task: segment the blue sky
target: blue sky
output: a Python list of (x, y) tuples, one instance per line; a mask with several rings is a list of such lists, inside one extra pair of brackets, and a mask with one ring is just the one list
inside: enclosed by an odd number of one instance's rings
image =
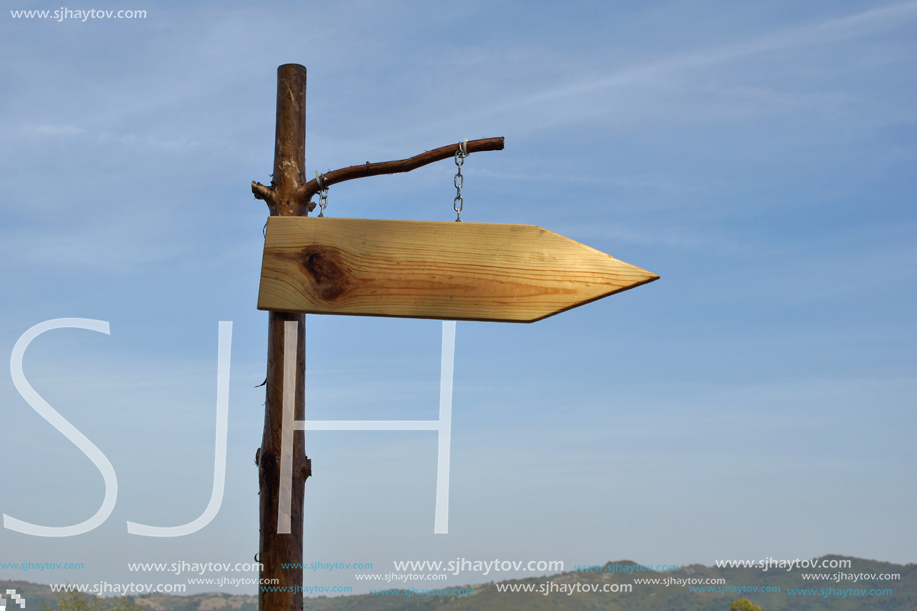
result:
[[(917, 137), (915, 2), (624, 3), (342, 2), (95, 4), (70, 9), (146, 9), (146, 19), (41, 20), (0, 15), (0, 352), (8, 357), (21, 334), (46, 319), (78, 317), (109, 321), (112, 334), (60, 329), (36, 338), (25, 355), (24, 373), (36, 391), (105, 453), (118, 475), (118, 504), (104, 525), (79, 537), (47, 539), (0, 529), (0, 562), (83, 562), (83, 571), (0, 571), (0, 578), (46, 582), (185, 581), (128, 572), (127, 562), (249, 562), (257, 549), (257, 474), (252, 460), (261, 437), (267, 314), (255, 310), (266, 205), (251, 198), (250, 180), (268, 183), (272, 165), (276, 67), (289, 62), (308, 67), (306, 173), (409, 156), (466, 138), (505, 136), (506, 150), (472, 155), (463, 166), (465, 221), (537, 224), (659, 274), (662, 280), (531, 325), (459, 322), (456, 335), (449, 535), (432, 534), (437, 440), (432, 432), (312, 432), (306, 440), (315, 475), (307, 483), (305, 561), (366, 562), (390, 572), (394, 560), (561, 560), (571, 566), (625, 558), (647, 564), (709, 563), (726, 558), (802, 558), (831, 553), (916, 563), (915, 502), (915, 216)], [(434, 321), (307, 316), (307, 415), (317, 419), (433, 419), (439, 398), (440, 324)], [(98, 510), (104, 490), (99, 470), (25, 402), (8, 375), (0, 377), (4, 461), (0, 463), (0, 512), (47, 526), (78, 523)], [(447, 161), (406, 174), (353, 181), (331, 188), (328, 216), (451, 221), (454, 165)], [(218, 321), (233, 321), (226, 491), (220, 512), (205, 529), (183, 538), (153, 539), (127, 534), (125, 521), (164, 526), (188, 523), (204, 512), (212, 485)], [(306, 575), (306, 584), (367, 588), (350, 571)], [(12, 10), (61, 8), (22, 0)], [(462, 574), (455, 583), (491, 580)]]

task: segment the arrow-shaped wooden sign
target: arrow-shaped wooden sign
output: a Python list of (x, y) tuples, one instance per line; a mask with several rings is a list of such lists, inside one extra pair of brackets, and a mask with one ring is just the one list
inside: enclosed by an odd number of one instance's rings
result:
[(513, 322), (533, 322), (578, 306), (658, 279), (657, 275), (621, 261), (592, 248), (533, 225), (379, 220), (271, 216), (267, 223), (258, 309), (302, 313)]

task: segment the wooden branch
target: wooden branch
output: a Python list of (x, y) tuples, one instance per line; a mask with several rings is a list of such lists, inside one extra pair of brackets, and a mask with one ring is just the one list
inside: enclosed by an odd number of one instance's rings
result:
[[(252, 181), (252, 191), (256, 199), (264, 200), (272, 211), (277, 208), (276, 194), (272, 187), (268, 187), (256, 181)], [(309, 201), (307, 207), (309, 212), (313, 211), (316, 206), (316, 203)], [(298, 194), (295, 195), (298, 202), (300, 199)]]
[[(462, 143), (457, 143), (438, 148), (407, 159), (352, 166), (336, 170), (322, 175), (323, 182), (325, 187), (349, 180), (378, 175), (408, 172), (431, 163), (453, 157)], [(504, 137), (498, 137), (468, 141), (466, 147), (467, 153), (497, 150), (502, 150), (504, 146)], [(306, 201), (319, 191), (318, 180), (314, 178), (300, 187), (297, 194)]]
[(258, 182), (254, 181), (252, 183), (252, 191), (256, 199), (264, 200), (270, 206), (275, 204), (274, 192), (273, 192), (272, 188), (266, 186)]
[[(434, 162), (453, 157), (462, 143), (457, 143), (438, 148), (407, 159), (346, 167), (322, 175), (324, 187), (346, 181), (371, 176), (408, 172)], [(466, 148), (468, 153), (498, 150), (504, 149), (504, 137), (499, 137), (467, 141)], [(309, 201), (320, 189), (316, 178), (299, 187), (296, 193), (297, 200), (301, 202), (309, 202), (309, 211), (316, 205)], [(254, 196), (267, 202), (269, 206), (275, 204), (273, 190), (253, 180), (252, 189)]]

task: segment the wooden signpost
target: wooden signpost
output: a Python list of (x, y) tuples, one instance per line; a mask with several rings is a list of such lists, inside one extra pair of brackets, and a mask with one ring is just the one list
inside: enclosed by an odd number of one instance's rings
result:
[(308, 313), (509, 322), (533, 322), (589, 302), (658, 279), (656, 275), (554, 233), (532, 225), (321, 218), (313, 217), (275, 217), (268, 220), (258, 305), (261, 310)]
[[(656, 280), (658, 276), (552, 232), (530, 225), (372, 220), (307, 217), (315, 205), (310, 198), (331, 185), (356, 178), (409, 171), (436, 161), (483, 151), (502, 150), (504, 138), (489, 138), (444, 146), (407, 159), (347, 167), (305, 181), (305, 111), (306, 69), (299, 64), (279, 66), (273, 180), (269, 187), (253, 181), (251, 192), (269, 206), (258, 308), (269, 311), (265, 419), (262, 443), (254, 459), (259, 468), (260, 498), (260, 578), (274, 580), (269, 592), (259, 588), (259, 611), (299, 611), (303, 609), (302, 570), (284, 567), (303, 566), (303, 485), (312, 472), (301, 435), (283, 439), (284, 416), (303, 422), (305, 397), (305, 313), (513, 322), (532, 322), (624, 290)], [(279, 511), (281, 488), (290, 508)], [(281, 482), (281, 465), (290, 478)], [(460, 190), (460, 171), (455, 186)]]

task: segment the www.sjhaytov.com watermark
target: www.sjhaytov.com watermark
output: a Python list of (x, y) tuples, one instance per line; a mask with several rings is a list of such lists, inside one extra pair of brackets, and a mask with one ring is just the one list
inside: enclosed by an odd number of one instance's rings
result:
[(90, 19), (145, 19), (147, 15), (147, 10), (108, 10), (90, 9), (89, 10), (62, 8), (53, 10), (11, 10), (11, 16), (15, 19), (51, 19), (59, 22), (76, 20), (84, 22)]

